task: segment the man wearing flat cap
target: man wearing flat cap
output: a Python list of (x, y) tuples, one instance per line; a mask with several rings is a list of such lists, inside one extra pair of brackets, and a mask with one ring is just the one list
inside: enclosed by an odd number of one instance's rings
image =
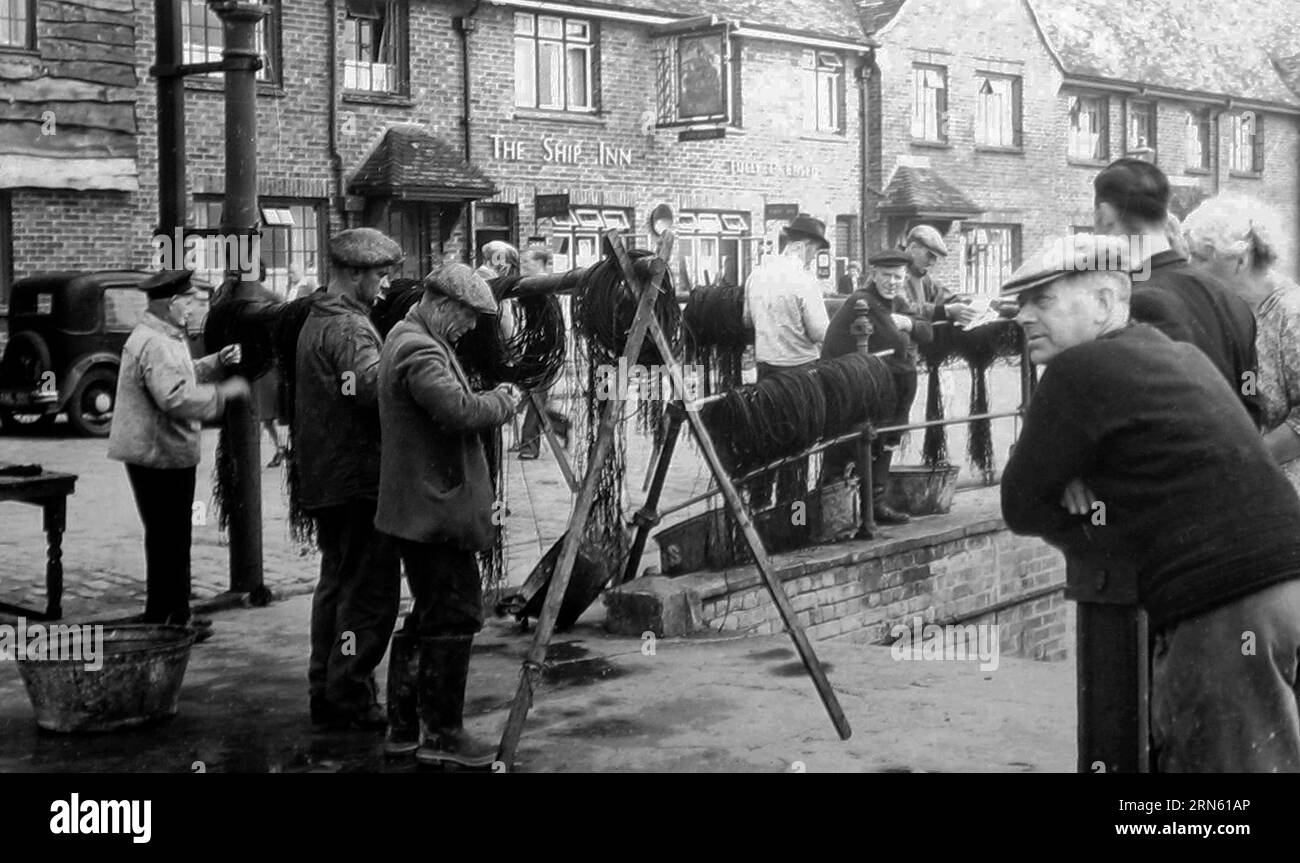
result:
[(383, 658), (397, 616), (400, 599), (400, 571), (395, 549), (374, 527), (380, 468), (380, 431), (377, 389), (381, 340), (368, 315), (391, 269), (403, 258), (399, 244), (371, 227), (342, 230), (330, 240), (331, 275), (328, 286), (315, 301), (297, 339), (295, 374), (295, 411), (291, 464), (300, 506), (313, 518), (322, 555), (320, 577), (313, 596), (309, 680), (313, 722), (343, 729), (382, 730), (387, 723), (377, 701), (373, 672)]
[[(896, 400), (889, 425), (900, 425), (908, 422), (917, 387), (917, 344), (927, 344), (934, 338), (930, 317), (919, 313), (906, 296), (905, 282), (911, 257), (902, 250), (890, 249), (873, 255), (868, 261), (873, 269), (872, 277), (865, 287), (849, 295), (830, 322), (821, 356), (825, 359), (856, 353), (857, 345), (851, 327), (856, 315), (855, 305), (859, 299), (867, 303), (872, 330), (868, 344), (870, 352), (893, 351), (885, 360), (894, 373)], [(901, 432), (879, 435), (873, 443), (872, 479), (874, 519), (881, 524), (902, 524), (910, 520), (908, 515), (887, 505), (884, 500), (892, 459), (901, 441)], [(848, 444), (827, 450), (823, 460), (822, 483), (839, 481), (855, 459), (855, 446)]]
[[(829, 247), (823, 222), (806, 214), (798, 214), (779, 235), (780, 253), (766, 256), (761, 264), (752, 271), (745, 285), (743, 308), (743, 322), (754, 329), (754, 350), (758, 380), (786, 371), (809, 367), (818, 360), (828, 321), (824, 298), (809, 268), (821, 250)], [(783, 467), (778, 473), (778, 498), (783, 501), (801, 499), (806, 492), (806, 460)], [(765, 506), (770, 499), (769, 483), (760, 476), (751, 488), (751, 498), (756, 509)]]
[(906, 289), (909, 301), (918, 314), (931, 321), (951, 321), (955, 323), (967, 323), (979, 315), (967, 298), (951, 293), (938, 284), (930, 274), (930, 270), (940, 258), (948, 257), (948, 249), (937, 229), (929, 225), (921, 224), (910, 229), (903, 242), (903, 251), (909, 258), (906, 277)]
[(395, 540), (415, 602), (400, 631), (394, 634), (389, 663), (387, 753), (394, 757), (415, 755), (420, 763), (487, 767), (496, 756), (495, 744), (477, 741), (463, 729), (463, 709), (472, 642), (483, 621), (480, 575), (475, 554), (490, 548), (494, 540), (494, 490), (481, 436), (508, 421), (520, 401), (514, 388), (507, 384), (485, 393), (474, 392), (454, 352), (454, 344), (475, 326), (480, 315), (497, 315), (497, 303), (487, 283), (465, 264), (451, 264), (426, 277), (422, 299), (388, 335), (383, 349), (379, 377), (379, 405), (384, 434), (376, 527)]
[(1150, 730), (1154, 767), (1162, 772), (1300, 772), (1300, 691), (1296, 687), (1296, 659), (1300, 654), (1300, 500), (1265, 449), (1251, 417), (1215, 363), (1195, 345), (1173, 340), (1149, 324), (1130, 323), (1131, 278), (1127, 244), (1112, 237), (1081, 235), (1052, 241), (1014, 274), (1002, 293), (1017, 299), (1030, 360), (1045, 367), (1001, 482), (1002, 512), (1011, 531), (1043, 537), (1085, 571), (1104, 568), (1122, 593), (1121, 580), (1131, 580), (1151, 631)]
[(145, 531), (147, 600), (142, 622), (184, 625), (191, 622), (189, 603), (191, 580), (191, 518), (197, 466), (200, 459), (200, 422), (219, 419), (229, 400), (250, 397), (249, 382), (237, 376), (220, 381), (222, 368), (235, 365), (242, 359), (239, 345), (232, 345), (194, 362), (186, 335), (189, 323), (200, 314), (203, 298), (192, 284), (192, 270), (166, 270), (140, 284), (148, 299), (147, 310), (124, 344), (118, 378), (114, 417), (109, 439), (108, 458), (124, 462)]

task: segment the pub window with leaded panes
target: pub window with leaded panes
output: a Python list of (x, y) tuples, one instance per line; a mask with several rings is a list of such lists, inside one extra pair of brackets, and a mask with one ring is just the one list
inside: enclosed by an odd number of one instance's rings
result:
[[(205, 0), (181, 0), (182, 53), (183, 63), (194, 64), (221, 61), (224, 47), (224, 34), (222, 22)], [(272, 9), (264, 18), (256, 34), (256, 48), (262, 60), (262, 66), (256, 73), (257, 80), (276, 83), (280, 80), (278, 72), (280, 0), (265, 3)], [(209, 77), (218, 76), (222, 73), (209, 73)]]
[(344, 89), (356, 91), (395, 94), (405, 92), (407, 73), (406, 5), (398, 0), (347, 0), (344, 40)]
[(597, 44), (595, 23), (586, 20), (521, 12), (514, 15), (515, 102), (518, 107), (580, 112), (593, 112), (597, 106), (595, 83)]
[(36, 0), (0, 0), (0, 48), (7, 47), (11, 48), (30, 49), (35, 47), (35, 14)]

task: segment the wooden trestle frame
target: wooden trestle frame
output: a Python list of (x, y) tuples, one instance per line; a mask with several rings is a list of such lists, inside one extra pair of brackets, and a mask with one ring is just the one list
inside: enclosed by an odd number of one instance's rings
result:
[[(625, 280), (640, 297), (623, 355), (629, 366), (637, 361), (646, 338), (653, 340), (670, 375), (675, 390), (663, 445), (658, 454), (645, 504), (633, 518), (637, 528), (626, 568), (634, 574), (650, 530), (659, 520), (655, 511), (683, 422), (689, 426), (731, 514), (742, 531), (758, 569), (823, 704), (841, 740), (851, 737), (851, 729), (823, 668), (797, 618), (736, 486), (724, 467), (696, 406), (686, 402), (683, 372), (653, 311), (667, 267), (667, 248), (671, 247), (671, 234), (665, 236), (659, 257), (651, 263), (649, 280), (639, 279), (617, 230), (604, 233), (605, 251), (617, 261)], [(551, 578), (531, 646), (523, 664), (517, 689), (498, 750), (498, 760), (508, 771), (513, 764), (556, 622), (591, 512), (600, 470), (610, 454), (625, 404), (625, 393), (620, 392), (604, 404), (596, 438), (561, 547), (560, 557)], [(549, 442), (557, 454), (561, 452), (544, 412), (540, 411)], [(859, 451), (869, 448), (868, 432)]]

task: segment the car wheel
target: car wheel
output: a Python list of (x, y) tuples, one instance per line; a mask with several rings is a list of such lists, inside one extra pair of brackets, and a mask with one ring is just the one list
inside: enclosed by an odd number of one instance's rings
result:
[(115, 405), (117, 378), (116, 370), (100, 367), (90, 370), (79, 380), (66, 405), (69, 422), (78, 433), (85, 436), (102, 437), (109, 435)]

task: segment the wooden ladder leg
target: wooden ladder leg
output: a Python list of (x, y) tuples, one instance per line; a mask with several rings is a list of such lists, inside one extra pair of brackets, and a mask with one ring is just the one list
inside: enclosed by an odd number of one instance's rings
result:
[(649, 490), (643, 506), (634, 517), (636, 529), (626, 565), (621, 575), (617, 577), (614, 586), (627, 582), (635, 578), (637, 569), (648, 540), (650, 530), (659, 523), (660, 517), (657, 508), (673, 455), (683, 420), (684, 409), (677, 405), (670, 407), (668, 422), (662, 447), (656, 462)]

